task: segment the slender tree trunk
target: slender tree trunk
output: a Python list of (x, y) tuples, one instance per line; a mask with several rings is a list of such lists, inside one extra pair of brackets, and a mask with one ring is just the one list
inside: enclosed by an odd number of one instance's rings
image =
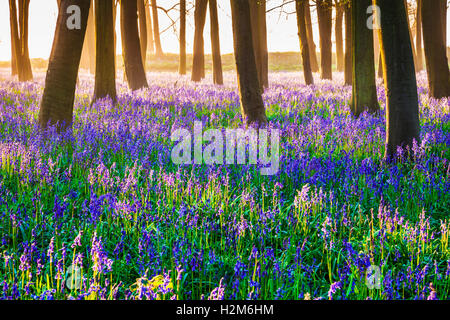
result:
[(345, 5), (345, 38), (346, 36), (345, 45), (345, 85), (352, 85), (352, 26), (352, 15), (351, 2), (349, 1), (343, 5)]
[(194, 40), (193, 57), (192, 73), (191, 80), (197, 82), (204, 78), (205, 74), (205, 70), (204, 43), (204, 39), (203, 35), (206, 18), (208, 0), (195, 0), (195, 11), (194, 15), (195, 21)]
[(155, 49), (155, 53), (157, 57), (163, 57), (163, 52), (161, 44), (160, 35), (159, 25), (158, 12), (157, 4), (156, 0), (151, 0), (152, 7), (153, 23), (154, 37)]
[(268, 62), (267, 37), (266, 14), (266, 4), (265, 0), (256, 0), (252, 1), (249, 1), (251, 17), (253, 44), (255, 52), (255, 58), (257, 66), (258, 76), (259, 81), (262, 91), (268, 86)]
[(341, 0), (336, 0), (335, 4), (336, 6), (336, 19), (335, 28), (336, 46), (337, 68), (338, 71), (340, 72), (344, 71), (344, 58), (343, 35), (343, 26), (344, 8), (341, 2)]
[(33, 77), (30, 58), (29, 59), (28, 38), (28, 26), (29, 8), (29, 4), (30, 0), (19, 0), (19, 13), (20, 35), (20, 48), (21, 52), (20, 52), (22, 68), (21, 67), (22, 74), (19, 74), (19, 81), (28, 81), (33, 79)]
[(422, 0), (416, 0), (418, 1), (416, 13), (416, 49), (417, 63), (417, 67), (416, 71), (418, 72), (423, 70), (424, 64), (423, 59), (424, 59), (423, 55), (422, 38), (422, 23), (421, 6)]
[(187, 59), (186, 54), (186, 0), (180, 0), (180, 45), (179, 66), (179, 72), (182, 76), (186, 74), (186, 63)]
[(113, 0), (95, 0), (95, 13), (96, 35), (96, 50), (97, 54), (96, 59), (96, 65), (95, 84), (94, 97), (93, 101), (109, 96), (114, 101), (116, 100), (115, 69), (114, 31), (113, 4)]
[(222, 85), (223, 83), (223, 78), (222, 63), (220, 46), (219, 25), (218, 21), (217, 2), (216, 0), (209, 0), (210, 15), (211, 31), (211, 45), (212, 49), (213, 71), (213, 81), (215, 84)]
[[(60, 5), (52, 49), (49, 61), (48, 70), (46, 75), (45, 86), (41, 102), (39, 116), (39, 123), (44, 129), (48, 124), (57, 125), (60, 130), (65, 129), (71, 126), (73, 119), (73, 110), (75, 95), (76, 84), (83, 43), (85, 35), (90, 5), (90, 0), (62, 0)], [(81, 20), (80, 29), (76, 29), (70, 30), (67, 26), (67, 20), (71, 17), (67, 13), (67, 8), (72, 5), (77, 5), (81, 10)]]
[(143, 64), (145, 70), (146, 66), (147, 46), (147, 22), (145, 10), (145, 0), (138, 0), (138, 10), (139, 32), (140, 42), (141, 52), (141, 56)]
[(234, 46), (241, 108), (242, 115), (246, 123), (250, 124), (254, 123), (258, 125), (267, 123), (267, 118), (265, 112), (264, 104), (262, 99), (254, 53), (250, 12), (250, 8), (248, 0), (230, 0), (231, 4)]
[(382, 54), (380, 50), (380, 52), (378, 62), (378, 66), (377, 77), (379, 78), (383, 78), (383, 71), (382, 58)]
[(386, 119), (387, 127), (385, 157), (391, 160), (396, 153), (398, 147), (413, 146), (413, 139), (420, 143), (420, 130), (418, 100), (417, 86), (411, 45), (404, 1), (402, 0), (375, 0), (375, 4), (378, 5), (381, 11), (381, 27), (379, 34), (382, 43), (381, 47), (384, 77), (386, 92)]
[[(19, 32), (17, 18), (17, 8), (15, 0), (9, 0), (10, 18), (11, 47), (13, 55), (12, 57), (14, 62), (15, 68), (15, 74), (19, 75), (22, 74), (21, 67), (22, 67), (21, 60), (20, 50), (19, 37)], [(14, 68), (13, 73), (14, 75)]]
[(312, 72), (319, 72), (318, 60), (317, 57), (316, 46), (314, 40), (314, 35), (312, 25), (310, 6), (310, 4), (309, 0), (308, 0), (306, 5), (305, 18), (306, 23), (308, 40), (310, 57)]
[(131, 90), (137, 90), (148, 86), (142, 60), (141, 56), (140, 43), (138, 31), (137, 14), (137, 0), (121, 0), (121, 7), (120, 14), (122, 33), (122, 44), (126, 77)]
[(332, 29), (332, 4), (331, 0), (317, 0), (317, 9), (319, 26), (321, 59), (321, 79), (332, 79), (332, 43), (331, 39)]
[(312, 73), (309, 52), (309, 47), (307, 35), (305, 16), (306, 6), (306, 0), (296, 0), (296, 10), (298, 30), (299, 39), (300, 43), (300, 47), (302, 58), (304, 78), (305, 78), (305, 83), (308, 85), (314, 84), (313, 74)]
[(377, 96), (375, 76), (373, 38), (373, 31), (367, 27), (363, 27), (367, 20), (367, 16), (366, 9), (372, 4), (372, 0), (352, 0), (352, 41), (353, 55), (352, 67), (353, 86), (351, 110), (354, 116), (359, 117), (367, 108), (371, 114), (379, 110), (379, 105), (377, 100)]
[(446, 47), (447, 39), (447, 0), (437, 0), (440, 1), (442, 9), (441, 11), (442, 17), (441, 16), (443, 35), (443, 40)]
[(428, 80), (430, 91), (430, 96), (438, 99), (450, 96), (450, 76), (445, 42), (442, 40), (444, 39), (442, 25), (442, 15), (440, 11), (442, 8), (439, 1), (433, 1), (427, 0), (422, 2), (422, 17), (423, 33), (424, 47)]
[[(148, 51), (149, 53), (153, 53), (155, 52), (155, 48), (153, 32), (152, 19), (150, 12), (150, 1), (152, 0), (145, 0), (146, 23), (148, 40), (147, 38), (148, 47)], [(184, 1), (186, 0), (181, 0)]]

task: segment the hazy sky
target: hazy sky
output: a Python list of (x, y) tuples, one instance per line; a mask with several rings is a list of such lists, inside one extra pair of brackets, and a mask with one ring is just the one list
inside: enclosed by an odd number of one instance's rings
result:
[[(49, 58), (57, 16), (57, 9), (56, 0), (30, 0), (29, 40), (30, 54), (31, 58)], [(299, 51), (299, 45), (295, 15), (280, 14), (280, 10), (274, 10), (268, 14), (268, 37), (269, 51)], [(219, 18), (222, 53), (229, 53), (233, 51), (230, 5), (229, 0), (219, 0)], [(0, 0), (0, 61), (9, 60), (11, 55), (10, 42), (9, 15), (8, 0)], [(164, 52), (178, 52), (178, 39), (172, 28), (162, 34), (162, 44)], [(187, 38), (188, 52), (192, 52), (194, 21), (191, 11), (187, 24)], [(209, 22), (209, 13), (205, 30), (205, 52), (210, 53)], [(159, 13), (161, 30), (165, 29), (172, 23), (161, 10)], [(315, 8), (312, 13), (315, 32), (315, 43), (319, 46)], [(175, 0), (159, 0), (158, 5), (168, 8), (172, 6)], [(283, 0), (271, 0), (268, 5), (268, 9), (273, 8)], [(285, 11), (294, 12), (296, 7), (292, 4), (285, 7)], [(172, 17), (177, 19), (177, 12), (173, 10)], [(450, 24), (449, 25), (448, 39), (450, 44)], [(121, 48), (119, 47), (117, 52), (121, 52)], [(120, 46), (120, 37), (118, 42)]]

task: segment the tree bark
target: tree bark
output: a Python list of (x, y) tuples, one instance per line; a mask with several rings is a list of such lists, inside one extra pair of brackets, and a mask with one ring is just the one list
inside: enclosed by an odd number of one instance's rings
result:
[(340, 73), (344, 71), (344, 58), (343, 35), (343, 26), (344, 8), (342, 4), (341, 0), (336, 0), (335, 4), (336, 8), (336, 20), (335, 27), (336, 47), (337, 69)]
[(155, 53), (158, 58), (163, 57), (164, 55), (161, 44), (160, 35), (159, 25), (158, 12), (157, 4), (156, 0), (151, 0), (152, 7), (153, 23), (154, 37), (155, 49)]
[(422, 42), (422, 21), (421, 6), (422, 0), (416, 0), (418, 1), (417, 5), (416, 16), (416, 48), (417, 66), (416, 70), (417, 72), (422, 71), (424, 66), (424, 62)]
[(255, 54), (255, 60), (257, 65), (258, 77), (262, 92), (263, 90), (268, 87), (268, 61), (267, 38), (266, 13), (266, 4), (265, 0), (252, 0), (254, 1), (249, 1), (251, 17), (252, 35), (253, 39), (253, 43)]
[(22, 75), (19, 74), (19, 81), (28, 81), (33, 79), (33, 77), (30, 58), (29, 59), (28, 38), (28, 28), (29, 6), (30, 0), (19, 0), (19, 13), (20, 35), (20, 50), (22, 69), (21, 67)]
[(222, 63), (220, 45), (219, 26), (218, 19), (217, 4), (217, 0), (209, 0), (210, 15), (211, 31), (211, 46), (212, 50), (213, 70), (213, 80), (214, 84), (223, 85), (223, 78)]
[[(90, 4), (90, 0), (62, 0), (60, 5), (55, 34), (46, 77), (44, 90), (41, 102), (39, 116), (39, 122), (42, 128), (46, 128), (48, 124), (57, 126), (59, 130), (69, 128), (73, 120), (73, 110), (77, 77), (83, 43), (85, 36)], [(81, 28), (72, 30), (68, 29), (66, 24), (68, 17), (67, 8), (72, 5), (76, 5), (80, 7), (81, 11)]]
[(179, 67), (179, 72), (182, 76), (186, 74), (186, 63), (187, 59), (186, 54), (186, 0), (180, 0), (180, 46)]
[(205, 77), (205, 70), (204, 43), (204, 39), (203, 35), (206, 18), (208, 0), (195, 0), (195, 11), (194, 16), (195, 22), (194, 39), (193, 56), (193, 60), (191, 80), (195, 82), (199, 81)]
[(386, 140), (385, 157), (390, 160), (395, 156), (398, 147), (403, 147), (412, 146), (414, 140), (420, 143), (420, 130), (418, 100), (417, 86), (411, 45), (404, 1), (402, 0), (375, 0), (375, 4), (378, 5), (381, 11), (381, 28), (379, 31), (379, 36), (381, 40), (381, 47), (384, 77), (386, 92), (386, 121), (387, 125), (386, 132)]
[(317, 10), (319, 26), (320, 42), (321, 64), (321, 79), (332, 79), (332, 43), (331, 39), (332, 31), (332, 0), (317, 0)]
[(349, 1), (343, 5), (345, 5), (345, 38), (346, 36), (345, 45), (345, 71), (344, 69), (345, 77), (345, 85), (352, 85), (352, 26), (352, 17), (351, 2)]
[(239, 92), (241, 107), (241, 113), (246, 124), (254, 124), (261, 125), (267, 123), (267, 118), (265, 112), (264, 104), (262, 99), (254, 53), (252, 34), (249, 0), (230, 0), (231, 5), (233, 32), (233, 38), (236, 64)]
[(114, 102), (116, 99), (115, 71), (114, 27), (113, 8), (113, 0), (95, 0), (96, 11), (95, 9), (96, 39), (96, 53), (97, 51), (96, 62), (95, 87), (93, 101), (109, 96)]
[(22, 65), (20, 59), (21, 61), (19, 38), (19, 33), (17, 17), (17, 8), (15, 0), (9, 0), (10, 22), (11, 43), (12, 55), (12, 74), (20, 75), (22, 73), (20, 69), (21, 69)]
[(366, 9), (372, 4), (372, 0), (352, 0), (352, 46), (353, 52), (352, 67), (352, 77), (353, 81), (352, 88), (352, 100), (351, 109), (354, 116), (357, 117), (367, 109), (372, 113), (378, 112), (379, 108), (377, 97), (375, 75), (374, 54), (373, 31), (365, 26), (367, 19)]
[(448, 64), (446, 44), (444, 41), (442, 18), (443, 16), (440, 11), (443, 10), (439, 1), (431, 1), (423, 1), (421, 11), (422, 15), (423, 35), (425, 56), (429, 87), (431, 97), (438, 99), (450, 96), (450, 76)]
[(314, 40), (314, 35), (312, 25), (310, 6), (310, 4), (309, 0), (308, 0), (305, 9), (305, 16), (307, 31), (308, 40), (310, 57), (312, 72), (319, 72), (318, 60), (317, 57), (316, 46)]
[(308, 85), (314, 84), (314, 80), (312, 72), (309, 51), (309, 47), (307, 35), (305, 14), (307, 2), (306, 0), (296, 0), (296, 10), (298, 30), (299, 39), (300, 43), (300, 47), (302, 58), (304, 78), (305, 78), (305, 83)]
[(138, 0), (138, 10), (139, 32), (140, 44), (141, 52), (141, 56), (143, 64), (144, 69), (144, 71), (146, 67), (147, 45), (147, 22), (145, 10), (145, 0)]
[(95, 74), (96, 56), (96, 52), (95, 25), (94, 4), (92, 3), (90, 7), (89, 14), (88, 23), (86, 33), (86, 40), (89, 57), (89, 69), (91, 74)]
[(138, 32), (137, 13), (137, 0), (121, 0), (121, 7), (120, 14), (122, 33), (122, 44), (126, 77), (131, 90), (137, 90), (148, 86), (141, 56), (140, 41)]

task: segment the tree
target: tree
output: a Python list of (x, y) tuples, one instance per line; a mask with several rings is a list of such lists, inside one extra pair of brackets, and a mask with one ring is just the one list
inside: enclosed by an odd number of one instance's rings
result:
[(205, 77), (204, 40), (203, 35), (206, 18), (208, 0), (195, 0), (195, 10), (194, 15), (195, 25), (194, 36), (193, 59), (192, 71), (191, 80), (197, 82)]
[(96, 67), (95, 82), (94, 97), (93, 101), (109, 96), (114, 102), (116, 99), (115, 72), (115, 59), (114, 36), (114, 23), (113, 12), (114, 0), (95, 0), (96, 46), (96, 50), (97, 54), (96, 59)]
[(213, 70), (213, 81), (215, 84), (222, 85), (223, 83), (223, 76), (221, 54), (220, 45), (219, 28), (217, 6), (217, 0), (209, 0), (210, 15), (211, 31), (211, 46), (212, 50)]
[(89, 57), (89, 69), (91, 74), (95, 74), (96, 56), (96, 51), (95, 28), (95, 20), (94, 5), (93, 3), (90, 7), (89, 12), (88, 23), (86, 33), (86, 40), (87, 50)]
[(137, 19), (137, 0), (121, 0), (120, 20), (122, 32), (122, 44), (124, 61), (126, 77), (131, 90), (137, 90), (148, 86), (144, 69), (141, 53)]
[(180, 45), (179, 66), (179, 72), (182, 76), (186, 74), (186, 59), (187, 61), (186, 54), (186, 0), (180, 0)]
[(251, 24), (250, 9), (249, 0), (230, 0), (231, 5), (233, 32), (233, 39), (235, 55), (241, 110), (244, 121), (248, 124), (254, 124), (261, 125), (267, 123), (267, 118), (265, 112), (264, 104), (262, 99), (254, 53)]
[(157, 57), (163, 57), (164, 55), (161, 44), (160, 35), (159, 24), (158, 13), (158, 9), (156, 0), (151, 0), (152, 9), (153, 21), (154, 40), (155, 48), (155, 53)]
[(33, 79), (31, 64), (28, 47), (28, 27), (29, 5), (29, 0), (18, 0), (18, 9), (16, 4), (16, 0), (9, 0), (10, 14), (11, 36), (12, 68), (12, 73), (18, 75), (19, 81), (28, 81)]
[(309, 47), (307, 35), (305, 14), (307, 2), (306, 0), (296, 0), (296, 10), (297, 18), (298, 32), (300, 44), (300, 48), (302, 57), (303, 69), (304, 74), (305, 82), (308, 85), (314, 84), (314, 81), (311, 66), (309, 51)]
[(139, 32), (140, 44), (141, 52), (141, 56), (143, 64), (144, 69), (145, 71), (146, 65), (147, 43), (148, 38), (147, 33), (147, 22), (145, 10), (145, 0), (138, 0), (138, 10)]
[(311, 17), (310, 6), (309, 0), (308, 0), (306, 4), (305, 5), (305, 17), (306, 23), (309, 48), (310, 57), (312, 72), (319, 72), (318, 60), (317, 59), (316, 46), (314, 40), (312, 25)]
[(429, 87), (431, 96), (438, 99), (450, 96), (450, 76), (446, 48), (446, 42), (444, 39), (442, 24), (443, 24), (442, 20), (443, 16), (440, 11), (442, 7), (441, 6), (440, 0), (432, 1), (422, 1), (421, 13), (422, 15), (423, 35), (425, 56)]
[(332, 79), (332, 43), (331, 39), (332, 31), (332, 0), (316, 0), (317, 6), (317, 10), (319, 26), (320, 42), (321, 66), (321, 79)]
[(259, 82), (263, 91), (269, 85), (268, 76), (268, 60), (267, 37), (266, 12), (266, 0), (252, 0), (254, 1), (249, 1), (251, 17), (252, 35), (255, 54), (255, 58), (257, 66), (258, 76)]
[(345, 44), (345, 71), (344, 69), (345, 77), (345, 85), (352, 85), (352, 50), (352, 17), (351, 2), (349, 1), (343, 5), (345, 5), (344, 9), (345, 17), (345, 39), (346, 37)]
[[(148, 39), (147, 40), (147, 44), (148, 52), (150, 53), (154, 53), (155, 49), (154, 39), (152, 22), (152, 18), (150, 12), (150, 0), (145, 0), (146, 23), (147, 31), (147, 35)], [(186, 0), (181, 0), (184, 1)]]
[(377, 96), (375, 76), (373, 31), (365, 26), (367, 19), (366, 9), (372, 4), (372, 0), (352, 0), (352, 58), (352, 98), (351, 109), (354, 116), (357, 117), (367, 108), (372, 113), (379, 110), (379, 105), (377, 100)]
[(344, 58), (343, 35), (343, 24), (344, 12), (344, 8), (342, 0), (335, 0), (336, 12), (335, 32), (336, 44), (337, 70), (341, 72), (344, 71)]
[(422, 36), (422, 23), (421, 6), (422, 0), (417, 0), (416, 19), (416, 46), (417, 66), (416, 71), (418, 72), (422, 70), (424, 65), (423, 58)]
[(379, 30), (385, 86), (386, 90), (386, 120), (387, 126), (385, 155), (389, 160), (396, 154), (398, 146), (404, 148), (412, 145), (415, 139), (419, 144), (420, 135), (418, 98), (416, 78), (412, 51), (406, 14), (405, 4), (403, 0), (375, 0), (375, 4), (378, 5), (381, 11), (381, 29)]
[[(76, 84), (82, 48), (85, 36), (90, 4), (90, 0), (61, 0), (52, 49), (45, 81), (45, 85), (40, 107), (39, 116), (39, 123), (44, 129), (48, 124), (57, 125), (59, 130), (67, 128), (71, 126), (73, 119), (73, 109), (75, 94)], [(80, 28), (70, 29), (67, 26), (67, 22), (71, 15), (67, 10), (71, 5), (77, 5), (80, 9)]]

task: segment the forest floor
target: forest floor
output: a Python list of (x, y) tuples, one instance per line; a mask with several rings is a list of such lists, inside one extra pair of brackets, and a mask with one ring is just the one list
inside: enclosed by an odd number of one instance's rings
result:
[(210, 73), (202, 83), (190, 83), (189, 76), (181, 77), (174, 73), (148, 73), (150, 88), (130, 93), (123, 81), (118, 82), (119, 97), (116, 106), (107, 100), (90, 103), (93, 92), (93, 76), (80, 75), (75, 101), (73, 131), (61, 134), (40, 135), (37, 120), (45, 73), (36, 73), (34, 82), (19, 83), (10, 79), (9, 70), (3, 69), (0, 76), (0, 299), (315, 299), (450, 299), (450, 120), (450, 101), (428, 99), (425, 73), (418, 76), (422, 141), (415, 145), (409, 159), (401, 149), (394, 163), (383, 162), (385, 134), (385, 91), (379, 79), (378, 95), (382, 110), (378, 115), (363, 114), (359, 119), (352, 118), (348, 104), (352, 88), (343, 85), (343, 75), (335, 72), (333, 81), (322, 81), (315, 75), (316, 85), (307, 87), (300, 72), (270, 73), (270, 86), (263, 95), (271, 128), (280, 130), (280, 166), (277, 175), (262, 176), (258, 165), (175, 165), (171, 158), (171, 132), (179, 128), (191, 130), (195, 121), (201, 121), (204, 128), (238, 128), (242, 122), (234, 72), (225, 73), (225, 86), (212, 86)]

